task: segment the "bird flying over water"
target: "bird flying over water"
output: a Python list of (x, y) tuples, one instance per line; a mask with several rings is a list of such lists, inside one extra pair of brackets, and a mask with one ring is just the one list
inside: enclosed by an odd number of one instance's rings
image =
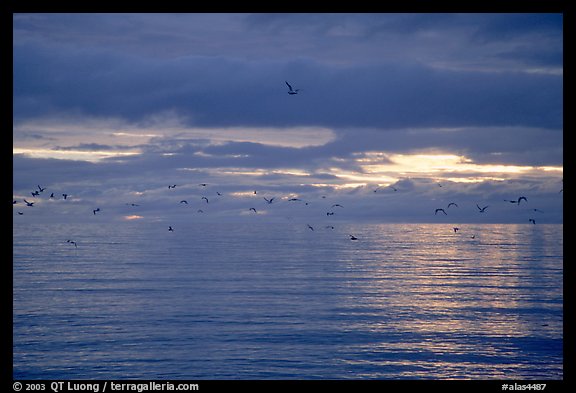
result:
[(172, 232), (175, 230), (170, 226), (169, 225), (168, 231)]
[(350, 239), (351, 240), (358, 240), (358, 238), (351, 234), (349, 235)]
[(75, 247), (76, 248), (77, 248), (77, 244), (76, 242), (69, 239), (68, 238), (67, 243), (73, 244)]
[(530, 222), (535, 225), (536, 223), (535, 219), (530, 218), (529, 221)]
[(446, 216), (447, 214), (444, 209), (440, 208), (436, 208), (438, 209), (435, 209), (435, 215), (439, 212), (441, 212), (445, 214)]
[(203, 196), (201, 199), (205, 200), (207, 202), (205, 203), (209, 203), (209, 201), (207, 197)]
[(28, 202), (25, 198), (23, 201), (25, 202), (28, 207), (33, 207), (33, 206), (35, 202)]
[(93, 210), (93, 214), (96, 215), (97, 212), (100, 212), (100, 208), (97, 208)]
[(273, 197), (269, 199), (268, 200), (265, 196), (264, 198), (265, 200), (268, 204), (272, 204), (272, 203), (275, 198)]
[(285, 82), (289, 89), (288, 94), (290, 95), (294, 95), (299, 93), (297, 92), (301, 90), (299, 89), (293, 89), (291, 85), (286, 81)]
[(256, 209), (252, 207), (252, 208), (249, 209), (249, 211), (254, 211), (254, 213), (257, 213), (257, 210)]
[(450, 208), (452, 206), (458, 207), (458, 205), (456, 203), (452, 202), (450, 202), (447, 207), (448, 208)]
[(183, 204), (188, 204), (187, 200), (182, 200), (181, 199), (180, 204), (185, 203)]
[(486, 208), (490, 207), (488, 206), (486, 206), (482, 208), (477, 204), (476, 203), (477, 209), (478, 207), (480, 213), (484, 213)]
[(314, 231), (314, 228), (309, 224), (307, 224), (307, 226), (310, 230)]
[(503, 200), (506, 201), (510, 203), (512, 203), (520, 205), (520, 202), (523, 200), (527, 202), (527, 198), (525, 196), (521, 196), (516, 200), (505, 200), (507, 199)]

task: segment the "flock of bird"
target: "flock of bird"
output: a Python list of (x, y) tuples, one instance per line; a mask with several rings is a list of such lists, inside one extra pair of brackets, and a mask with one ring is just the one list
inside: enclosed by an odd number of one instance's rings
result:
[[(458, 209), (459, 205), (455, 202), (451, 202), (445, 207), (435, 208), (434, 215), (442, 214), (448, 216), (447, 210)], [(520, 206), (522, 202), (528, 203), (528, 198), (524, 196), (520, 196), (516, 199), (504, 199), (504, 202)], [(37, 184), (37, 188), (30, 192), (32, 198), (37, 198), (47, 190), (47, 187), (42, 187)], [(335, 208), (345, 208), (340, 203), (335, 203), (330, 206), (330, 210), (325, 213), (327, 217), (335, 215)], [(285, 82), (288, 88), (288, 95), (297, 95), (302, 89), (295, 89), (286, 80)], [(63, 193), (56, 196), (53, 191), (48, 199), (60, 199), (60, 195), (64, 201), (69, 198), (69, 194)], [(391, 185), (383, 186), (379, 186), (372, 191), (376, 193), (386, 187), (397, 193), (398, 188)], [(289, 202), (303, 202), (306, 206), (310, 202), (305, 202), (301, 199), (296, 197), (288, 197), (283, 198)], [(278, 197), (262, 197), (267, 205), (272, 205)], [(490, 207), (489, 205), (483, 206), (476, 204), (479, 213), (486, 213), (486, 209)], [(29, 201), (24, 198), (22, 200), (27, 207), (34, 207), (35, 201)], [(210, 199), (206, 196), (202, 196), (201, 199), (206, 205), (210, 204)], [(101, 212), (101, 208), (97, 207), (92, 210), (92, 214), (96, 215)], [(247, 210), (258, 215), (258, 211), (255, 207), (251, 207)], [(174, 189), (179, 186), (176, 184), (171, 184), (166, 187), (170, 190)], [(188, 200), (183, 199), (178, 202), (182, 205), (189, 205)], [(134, 203), (126, 203), (126, 205), (133, 207), (137, 207), (141, 205)], [(78, 247), (75, 241), (68, 239), (66, 242)], [(175, 232), (174, 226), (168, 226), (168, 232)], [(352, 234), (348, 234), (350, 240), (359, 240)], [(528, 222), (536, 224), (535, 218), (529, 217)], [(199, 186), (203, 188), (209, 187), (207, 183), (200, 183)], [(316, 229), (311, 225), (307, 223), (307, 228), (312, 231)], [(325, 229), (335, 229), (334, 225), (326, 225)], [(533, 208), (533, 212), (543, 213), (541, 209)], [(458, 232), (461, 228), (453, 227), (454, 234)], [(219, 197), (223, 196), (222, 192), (216, 191), (216, 195)], [(12, 200), (14, 205), (21, 203), (17, 200)], [(18, 210), (17, 215), (24, 215), (23, 211)], [(203, 213), (204, 209), (198, 209), (197, 213)], [(437, 183), (437, 187), (443, 187), (442, 183)], [(253, 191), (253, 195), (257, 195), (257, 191)], [(473, 234), (471, 238), (476, 238)], [(558, 192), (562, 193), (563, 189)], [(321, 197), (326, 199), (326, 196)]]
[[(282, 198), (262, 196), (262, 199), (266, 206), (279, 204), (278, 200), (286, 201), (290, 203), (299, 203), (307, 207), (311, 202), (307, 202), (298, 197), (288, 196)], [(454, 202), (450, 202), (444, 207), (435, 208), (434, 213), (435, 216), (439, 214), (447, 216), (451, 210), (459, 209), (458, 203)], [(332, 203), (328, 202), (325, 206), (327, 211), (325, 213), (327, 218), (335, 215), (338, 209), (344, 209), (344, 205), (340, 203)], [(505, 202), (519, 206), (528, 203), (528, 198), (525, 196), (520, 196), (515, 199), (504, 199)], [(37, 184), (37, 188), (30, 192), (31, 196), (35, 198), (39, 197), (48, 189)], [(52, 191), (47, 199), (53, 199), (70, 200), (70, 195), (66, 193), (59, 194), (58, 198)], [(476, 204), (477, 211), (481, 214), (486, 213), (490, 205), (482, 206)], [(25, 198), (21, 198), (27, 208), (34, 207), (36, 201), (30, 201)], [(203, 194), (200, 199), (206, 205), (210, 205), (210, 198)], [(100, 214), (102, 211), (99, 206), (91, 210), (93, 216)], [(256, 207), (251, 207), (247, 210), (254, 214), (260, 214)], [(138, 207), (142, 205), (130, 202), (124, 204), (131, 207)], [(188, 200), (182, 198), (178, 204), (185, 205), (189, 205)], [(351, 241), (360, 240), (357, 236), (350, 234), (348, 236)], [(69, 239), (65, 241), (77, 248), (78, 246), (75, 241)], [(527, 221), (535, 226), (537, 219), (530, 217)], [(207, 183), (201, 183), (197, 185), (203, 189), (209, 188)], [(171, 184), (166, 187), (170, 190), (177, 188), (178, 184)], [(385, 186), (397, 193), (398, 188), (391, 185)], [(316, 231), (315, 227), (311, 224), (307, 224), (307, 228), (311, 231)], [(223, 197), (223, 193), (216, 191), (210, 191), (219, 197)], [(544, 213), (541, 209), (534, 208), (529, 211), (540, 213)], [(332, 230), (336, 228), (332, 225), (324, 225), (325, 229)], [(461, 229), (458, 227), (452, 227), (453, 233), (458, 233)], [(171, 225), (167, 229), (170, 233), (175, 231), (175, 227)], [(383, 186), (378, 186), (373, 192), (378, 192), (382, 190)], [(251, 194), (260, 198), (258, 191), (254, 190)], [(19, 204), (20, 200), (13, 200), (13, 205)], [(204, 213), (204, 210), (198, 208), (197, 213)], [(18, 210), (17, 215), (24, 215), (22, 211)], [(473, 239), (477, 236), (474, 234), (469, 238)], [(321, 198), (326, 199), (327, 195), (322, 195)]]

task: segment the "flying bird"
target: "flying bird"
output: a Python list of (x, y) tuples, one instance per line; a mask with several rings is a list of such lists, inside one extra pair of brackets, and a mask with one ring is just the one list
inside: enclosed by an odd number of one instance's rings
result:
[(182, 200), (181, 199), (180, 204), (185, 203), (183, 204), (188, 204), (187, 200)]
[(486, 206), (482, 208), (477, 204), (476, 203), (477, 209), (478, 207), (480, 213), (484, 213), (486, 208), (490, 207), (488, 206)]
[(257, 214), (257, 210), (256, 209), (252, 207), (252, 208), (249, 209), (249, 211), (255, 211), (253, 212)]
[(309, 224), (307, 224), (307, 226), (310, 230), (314, 231), (314, 228)]
[(17, 212), (18, 215), (22, 215), (25, 213), (21, 212)]
[(350, 240), (358, 240), (358, 238), (351, 234), (348, 236), (350, 236)]
[(170, 225), (168, 229), (169, 232), (173, 232), (174, 230)]
[(335, 214), (334, 212), (327, 212), (326, 214), (327, 216), (331, 216)]
[(54, 193), (51, 193), (50, 198), (54, 198)]
[(447, 214), (444, 209), (440, 208), (436, 208), (438, 209), (435, 209), (435, 215), (439, 212), (441, 212), (445, 214), (446, 216)]
[(31, 192), (31, 194), (33, 197), (38, 196), (39, 196), (39, 192), (38, 191), (35, 191)]
[(201, 199), (205, 200), (207, 202), (205, 203), (209, 203), (209, 201), (207, 197), (203, 196)]
[(343, 208), (343, 206), (339, 204), (334, 204), (330, 207), (339, 207)]
[(100, 212), (100, 208), (97, 208), (93, 210), (93, 214), (96, 215), (97, 212)]
[(33, 206), (35, 202), (28, 202), (25, 198), (23, 201), (25, 202), (28, 207), (33, 207)]
[(37, 186), (39, 190), (39, 192), (42, 192), (47, 189), (45, 188), (43, 188), (39, 185), (37, 185)]
[(275, 198), (273, 197), (269, 199), (268, 200), (265, 196), (264, 198), (265, 200), (268, 204), (272, 204), (272, 203)]
[(527, 202), (527, 198), (524, 196), (520, 196), (517, 201), (518, 205), (520, 205), (520, 202), (523, 200)]
[(299, 89), (293, 89), (291, 85), (286, 81), (285, 82), (289, 89), (288, 94), (291, 95), (295, 95), (299, 93), (297, 92), (301, 90)]
[(175, 184), (173, 185), (168, 185), (168, 189), (172, 189), (176, 188), (177, 185)]
[(76, 242), (69, 239), (68, 238), (67, 243), (73, 244), (75, 247), (76, 248), (77, 248), (77, 244)]
[(67, 199), (68, 195), (69, 194), (62, 194), (62, 195), (65, 201)]
[(453, 227), (454, 234), (455, 233), (457, 233), (458, 232), (460, 228), (456, 227)]
[(530, 218), (529, 221), (530, 222), (535, 225), (536, 223), (535, 219)]
[(452, 202), (448, 204), (447, 208), (450, 208), (452, 206), (458, 207), (458, 205), (456, 203)]
[(287, 201), (301, 201), (301, 199), (297, 198), (292, 198)]
[(199, 186), (205, 187), (208, 185), (205, 183), (200, 183)]

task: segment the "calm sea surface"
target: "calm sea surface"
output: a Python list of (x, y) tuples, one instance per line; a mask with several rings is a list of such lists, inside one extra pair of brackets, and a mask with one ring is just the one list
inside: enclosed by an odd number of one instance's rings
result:
[[(178, 224), (171, 233), (164, 224), (126, 222), (107, 225), (53, 225), (15, 224), (13, 231), (13, 362), (15, 379), (496, 379), (563, 379), (563, 225), (463, 225), (456, 234), (450, 226), (435, 224), (338, 224), (334, 230), (318, 225), (313, 232), (304, 224)], [(348, 239), (353, 233), (359, 240)]]

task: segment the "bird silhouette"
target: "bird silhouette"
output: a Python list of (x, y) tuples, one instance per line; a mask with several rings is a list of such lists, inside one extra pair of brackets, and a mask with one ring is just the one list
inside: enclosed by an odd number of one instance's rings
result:
[(293, 89), (291, 85), (286, 81), (285, 82), (289, 89), (288, 94), (290, 95), (294, 95), (298, 94), (298, 92), (302, 89)]
[(96, 215), (97, 212), (100, 212), (100, 208), (97, 208), (93, 210), (93, 214)]
[(309, 224), (307, 224), (307, 227), (312, 231), (314, 231), (314, 228)]
[(486, 208), (490, 207), (488, 206), (486, 206), (482, 208), (477, 204), (476, 203), (477, 209), (478, 207), (480, 213), (484, 213)]
[(458, 207), (458, 205), (456, 203), (452, 202), (450, 202), (447, 207), (448, 208), (450, 208), (452, 206)]
[(454, 233), (457, 233), (458, 232), (460, 228), (456, 227), (453, 228)]
[(73, 244), (75, 247), (76, 248), (77, 248), (77, 244), (76, 242), (69, 239), (68, 241), (67, 239), (67, 243)]
[(535, 225), (536, 223), (535, 219), (530, 218), (529, 221), (530, 222)]
[(62, 194), (62, 195), (65, 201), (67, 199), (68, 195), (69, 194)]
[(33, 207), (33, 206), (35, 202), (28, 202), (25, 198), (23, 201), (25, 202), (28, 207)]
[(188, 204), (187, 200), (182, 200), (181, 199), (180, 204)]
[(436, 209), (435, 210), (435, 215), (439, 212), (441, 212), (446, 215), (447, 215), (447, 214), (443, 208), (438, 208)]
[(169, 232), (173, 232), (174, 230), (170, 225), (168, 229)]
[(268, 200), (265, 196), (264, 199), (268, 204), (272, 204), (272, 203), (275, 198), (273, 197), (269, 199)]
[(351, 234), (349, 235), (350, 239), (351, 240), (358, 240), (358, 238)]
[(256, 209), (252, 207), (252, 208), (249, 209), (249, 211), (254, 211), (254, 213), (257, 213), (257, 210)]
[(209, 203), (209, 201), (207, 197), (203, 196), (201, 199), (205, 200), (207, 202), (205, 203)]
[(45, 188), (43, 188), (39, 185), (37, 185), (38, 188), (40, 193), (44, 191), (45, 190), (47, 189)]

